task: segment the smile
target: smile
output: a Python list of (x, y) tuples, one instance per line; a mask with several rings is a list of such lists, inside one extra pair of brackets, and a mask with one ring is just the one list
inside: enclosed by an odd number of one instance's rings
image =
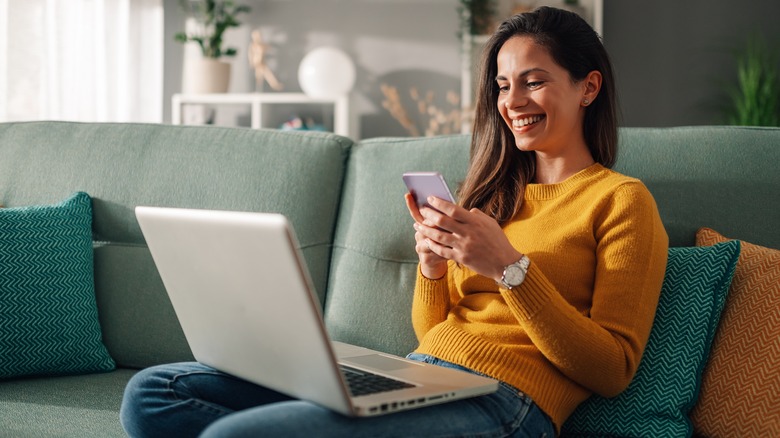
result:
[(546, 118), (546, 115), (535, 115), (533, 116), (527, 117), (519, 119), (512, 120), (512, 124), (513, 128), (520, 128), (531, 125), (537, 123)]

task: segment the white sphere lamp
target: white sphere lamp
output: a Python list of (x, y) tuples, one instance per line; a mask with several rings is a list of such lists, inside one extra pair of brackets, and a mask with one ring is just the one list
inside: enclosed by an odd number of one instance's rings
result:
[(322, 47), (313, 50), (304, 57), (299, 66), (298, 73), (299, 84), (304, 93), (310, 97), (315, 98), (328, 99), (341, 97), (349, 93), (354, 85), (356, 73), (355, 65), (346, 53), (339, 49), (331, 47)]

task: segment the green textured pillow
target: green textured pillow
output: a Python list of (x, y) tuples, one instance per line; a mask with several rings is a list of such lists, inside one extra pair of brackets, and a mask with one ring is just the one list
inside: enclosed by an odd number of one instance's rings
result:
[(580, 406), (564, 424), (562, 432), (564, 436), (679, 437), (690, 437), (693, 428), (688, 414), (697, 400), (703, 371), (740, 252), (739, 241), (732, 241), (708, 247), (680, 247), (670, 248), (667, 268), (655, 320), (645, 352), (636, 374), (628, 388), (618, 396), (609, 399), (594, 395)]
[(115, 364), (102, 342), (102, 334), (98, 319), (93, 280), (93, 253), (91, 232), (92, 214), (91, 199), (86, 193), (80, 192), (57, 205), (0, 209), (0, 378), (34, 375), (79, 374), (114, 370)]

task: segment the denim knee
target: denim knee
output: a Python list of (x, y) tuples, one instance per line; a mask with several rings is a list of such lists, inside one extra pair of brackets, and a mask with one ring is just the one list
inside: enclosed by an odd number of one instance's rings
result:
[(176, 397), (171, 388), (171, 382), (176, 376), (189, 371), (199, 366), (199, 364), (182, 363), (156, 366), (144, 369), (135, 374), (126, 385), (120, 410), (120, 423), (130, 437), (144, 437), (155, 436), (165, 429), (165, 425), (160, 424), (159, 413), (172, 407), (176, 401)]
[(130, 437), (139, 437), (144, 436), (143, 431), (147, 429), (143, 426), (146, 410), (144, 405), (150, 401), (149, 394), (155, 392), (155, 387), (162, 383), (158, 375), (158, 371), (152, 368), (148, 368), (140, 371), (133, 376), (126, 385), (120, 410), (120, 421), (122, 426)]

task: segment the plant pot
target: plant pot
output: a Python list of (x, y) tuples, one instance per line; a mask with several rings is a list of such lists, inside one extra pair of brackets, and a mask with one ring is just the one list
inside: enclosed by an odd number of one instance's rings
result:
[(182, 80), (182, 92), (195, 94), (216, 93), (226, 93), (229, 88), (231, 64), (211, 58), (197, 57), (185, 57)]

